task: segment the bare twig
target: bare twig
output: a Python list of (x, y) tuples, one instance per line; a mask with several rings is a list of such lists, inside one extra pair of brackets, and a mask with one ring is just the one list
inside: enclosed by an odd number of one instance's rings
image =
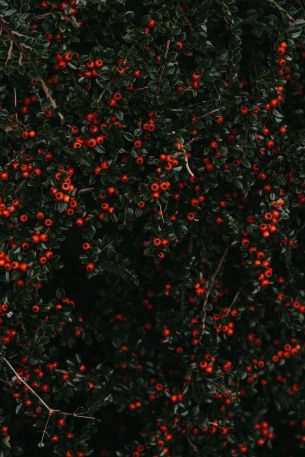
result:
[[(186, 287), (186, 283), (187, 282), (183, 281), (182, 286), (180, 298), (180, 309), (181, 315), (184, 311), (185, 307), (185, 301)], [(188, 245), (187, 254), (189, 256), (191, 256), (193, 249), (193, 238), (191, 237), (189, 237), (189, 241)], [(194, 257), (192, 257), (190, 262), (188, 265), (186, 270), (189, 270), (194, 260)], [(184, 277), (186, 276), (186, 272), (185, 271)]]
[(189, 26), (192, 33), (194, 33), (194, 29), (190, 21), (184, 11), (182, 5), (178, 4), (179, 6), (180, 11), (181, 11), (185, 21)]
[(17, 110), (17, 92), (15, 86), (14, 88), (14, 104), (16, 111), (15, 115), (16, 119), (16, 122), (20, 123), (19, 122)]
[(159, 202), (158, 203), (160, 213), (163, 223), (164, 223), (163, 211), (161, 206)]
[[(184, 108), (173, 108), (169, 109), (169, 111), (174, 112), (182, 112), (186, 110), (186, 108), (191, 108), (197, 106), (199, 106), (202, 102), (198, 103), (197, 103)], [(204, 115), (199, 116), (200, 120), (202, 118), (208, 117), (210, 115), (220, 111), (220, 108), (216, 108), (208, 112), (203, 114)]]
[(215, 281), (222, 267), (226, 257), (230, 249), (231, 245), (230, 245), (228, 246), (227, 246), (222, 256), (219, 261), (215, 271), (214, 272), (208, 282), (208, 287), (203, 305), (202, 310), (202, 329), (204, 330), (206, 326), (206, 308), (209, 298), (211, 292)]
[(62, 411), (51, 407), (47, 404), (33, 388), (29, 385), (25, 379), (20, 376), (13, 366), (6, 357), (4, 357), (0, 352), (1, 359), (9, 368), (14, 374), (17, 379), (33, 394), (44, 407), (48, 412), (48, 416), (44, 428), (41, 439), (39, 443), (39, 447), (44, 447), (44, 439), (46, 432), (51, 416), (58, 414), (68, 416), (72, 416), (76, 418), (92, 421), (99, 420), (94, 417), (81, 414)]
[(186, 166), (186, 168), (189, 174), (190, 174), (193, 178), (194, 174), (191, 169), (189, 165), (188, 157), (186, 152), (185, 151), (184, 155)]
[(10, 40), (10, 43), (7, 56), (5, 63), (5, 66), (7, 66), (10, 60), (11, 60), (13, 48), (14, 43), (13, 40)]
[[(51, 104), (54, 110), (57, 110), (57, 104), (55, 100), (52, 96), (44, 80), (40, 77), (40, 82), (43, 90), (47, 98)], [(62, 123), (64, 122), (64, 118), (63, 114), (59, 111), (57, 113)]]
[(237, 291), (229, 307), (227, 312), (224, 317), (226, 318), (226, 317), (230, 314), (231, 310), (237, 301), (242, 290), (242, 287), (240, 287)]
[(99, 98), (97, 100), (98, 104), (102, 99), (107, 90), (116, 78), (115, 77), (113, 78), (108, 82), (99, 96)]
[(85, 188), (81, 189), (78, 191), (78, 195), (85, 193), (87, 193), (92, 191), (95, 189), (92, 187), (88, 188)]
[(133, 49), (137, 46), (137, 45), (136, 41), (135, 44), (134, 42), (132, 46), (130, 46), (130, 48), (128, 50), (123, 62), (123, 63), (125, 66), (128, 60), (128, 58)]
[(295, 20), (285, 9), (274, 0), (267, 0), (267, 1), (269, 4), (274, 6), (279, 12), (287, 17), (289, 21), (294, 22)]
[(161, 68), (160, 75), (159, 73), (159, 78), (157, 88), (157, 99), (159, 99), (161, 91), (161, 89), (162, 81), (165, 69), (169, 51), (170, 45), (170, 40), (167, 40), (165, 48), (164, 57), (164, 62)]
[(37, 393), (24, 379), (20, 376), (8, 360), (7, 358), (3, 357), (3, 360), (10, 369), (15, 375), (18, 380), (28, 388), (31, 392), (39, 401), (49, 412), (54, 411)]
[(20, 62), (21, 57), (27, 57), (28, 54), (25, 50), (25, 48), (29, 49), (33, 49), (28, 45), (27, 45), (19, 40), (16, 36), (20, 34), (19, 33), (15, 31), (14, 31), (10, 28), (9, 23), (2, 18), (1, 20), (0, 18), (0, 27), (1, 31), (4, 30), (8, 35), (15, 46), (16, 46), (20, 53), (19, 64)]
[(38, 447), (42, 448), (43, 447), (45, 446), (44, 441), (44, 437), (46, 433), (47, 428), (51, 417), (52, 415), (51, 411), (50, 410), (44, 427), (40, 442), (38, 443)]
[(220, 111), (220, 108), (216, 108), (209, 112), (204, 114), (198, 118), (204, 118), (210, 115)]
[[(16, 36), (22, 36), (26, 37), (26, 36), (16, 31), (12, 30), (7, 21), (0, 19), (0, 29), (3, 29), (7, 33), (10, 38), (11, 42), (12, 43), (15, 44), (20, 53), (19, 64), (21, 64), (23, 57), (27, 57), (28, 55), (25, 49), (32, 49), (30, 46), (20, 41)], [(39, 79), (43, 90), (47, 98), (52, 105), (53, 109), (57, 109), (57, 104), (50, 92), (44, 80), (40, 77)], [(64, 122), (64, 116), (59, 110), (57, 113), (62, 123)], [(12, 51), (12, 44), (10, 44), (10, 46), (6, 63), (9, 61), (10, 55)], [(33, 65), (37, 73), (39, 73), (35, 65)]]

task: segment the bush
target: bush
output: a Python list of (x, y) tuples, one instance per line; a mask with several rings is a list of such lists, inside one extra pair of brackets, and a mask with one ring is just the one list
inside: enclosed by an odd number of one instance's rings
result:
[(273, 456), (298, 457), (305, 449), (304, 319), (305, 307), (304, 270), (305, 215), (304, 78), (304, 3), (300, 0), (195, 0), (189, 1), (133, 0), (0, 0), (1, 147), (0, 158), (0, 274), (2, 298), (0, 308), (1, 397), (0, 416), (2, 456), (23, 456), (102, 457)]

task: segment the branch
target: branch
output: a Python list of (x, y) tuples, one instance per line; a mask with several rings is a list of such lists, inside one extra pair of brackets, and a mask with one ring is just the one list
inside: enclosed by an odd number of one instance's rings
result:
[(206, 306), (208, 302), (211, 291), (213, 287), (215, 281), (224, 263), (226, 257), (230, 249), (231, 245), (230, 245), (228, 246), (227, 246), (218, 264), (216, 269), (212, 275), (208, 282), (208, 287), (203, 305), (202, 310), (202, 329), (204, 330), (206, 326)]
[(5, 63), (5, 67), (6, 67), (11, 59), (12, 55), (13, 47), (14, 43), (13, 40), (10, 40), (10, 43), (7, 56)]
[(210, 115), (220, 111), (220, 108), (216, 108), (218, 109), (213, 109), (213, 110), (207, 113), (206, 113), (199, 117), (200, 118), (204, 118)]
[(93, 421), (98, 420), (98, 419), (92, 416), (83, 415), (76, 412), (72, 413), (63, 411), (50, 407), (40, 396), (18, 373), (6, 357), (5, 357), (0, 353), (1, 358), (4, 362), (14, 374), (17, 379), (32, 393), (45, 408), (48, 412), (48, 416), (44, 428), (41, 439), (38, 445), (40, 447), (44, 447), (44, 438), (51, 416), (56, 415), (54, 414), (59, 414), (67, 416), (72, 416), (77, 418), (82, 419)]
[[(184, 280), (183, 282), (180, 299), (180, 310), (181, 314), (184, 312), (185, 304), (186, 284), (186, 283)], [(184, 253), (184, 254), (189, 256), (192, 254), (193, 248), (193, 238), (189, 236), (189, 240), (187, 252)], [(194, 260), (194, 257), (192, 257), (190, 262), (187, 268), (186, 269), (184, 276), (184, 279), (186, 276), (186, 272), (188, 269), (189, 271)]]
[(164, 63), (161, 68), (157, 89), (157, 99), (159, 99), (161, 90), (161, 86), (164, 73), (168, 56), (169, 49), (170, 45), (170, 40), (167, 40), (165, 48), (164, 57)]
[(26, 52), (23, 48), (24, 45), (17, 39), (10, 27), (8, 23), (4, 19), (0, 19), (0, 27), (1, 31), (3, 29), (9, 36), (11, 40), (16, 46), (20, 53), (24, 55), (26, 58), (27, 54)]
[(92, 187), (88, 187), (90, 188), (85, 188), (81, 189), (78, 191), (78, 195), (85, 193), (87, 193), (92, 191), (96, 188)]
[(179, 2), (179, 8), (182, 13), (183, 16), (186, 22), (189, 26), (192, 33), (194, 33), (194, 29), (190, 21), (184, 11), (182, 5), (181, 6)]
[(288, 12), (274, 0), (267, 0), (267, 1), (269, 4), (274, 6), (279, 12), (287, 17), (290, 22), (294, 22), (295, 20)]
[[(174, 112), (182, 112), (186, 110), (187, 108), (191, 108), (197, 106), (198, 106), (203, 102), (199, 102), (199, 103), (194, 104), (187, 106), (189, 107), (179, 108), (173, 108), (169, 109), (169, 111)], [(210, 115), (220, 111), (220, 108), (218, 108), (211, 110), (211, 111), (204, 114), (198, 117), (200, 118), (204, 118)]]
[[(21, 64), (22, 58), (28, 56), (28, 55), (24, 48), (28, 49), (32, 49), (30, 46), (20, 41), (16, 36), (21, 36), (25, 37), (27, 36), (11, 29), (7, 21), (0, 19), (0, 29), (5, 31), (9, 36), (11, 41), (8, 53), (8, 57), (5, 64), (6, 65), (10, 59), (13, 47), (13, 44), (15, 44), (20, 53), (19, 64)], [(43, 90), (47, 98), (55, 111), (57, 108), (57, 104), (50, 92), (44, 80), (40, 77), (39, 79)], [(64, 117), (61, 112), (57, 112), (57, 113), (63, 124), (64, 121)], [(34, 63), (33, 66), (38, 75), (38, 71)]]
[(37, 393), (24, 379), (20, 376), (8, 360), (7, 358), (3, 357), (2, 359), (15, 375), (18, 380), (28, 388), (31, 392), (48, 411), (50, 413), (54, 411)]
[(113, 78), (108, 82), (99, 96), (99, 98), (97, 100), (98, 104), (101, 101), (106, 91), (109, 87), (114, 81), (117, 78), (115, 77)]
[(237, 301), (242, 290), (242, 287), (240, 287), (236, 293), (229, 307), (227, 312), (224, 317), (225, 318), (229, 315), (231, 310)]
[(188, 156), (187, 158), (187, 154), (185, 151), (184, 155), (186, 166), (186, 168), (189, 174), (190, 174), (193, 178), (194, 174), (191, 169), (189, 165)]
[[(43, 90), (47, 98), (51, 104), (54, 110), (57, 110), (57, 104), (55, 100), (52, 96), (44, 80), (40, 77), (40, 79), (39, 79)], [(59, 111), (57, 113), (62, 123), (64, 123), (64, 118), (63, 114)]]
[(17, 110), (17, 92), (15, 86), (14, 89), (14, 104), (16, 111), (15, 115), (16, 119), (16, 122), (19, 123), (18, 115)]

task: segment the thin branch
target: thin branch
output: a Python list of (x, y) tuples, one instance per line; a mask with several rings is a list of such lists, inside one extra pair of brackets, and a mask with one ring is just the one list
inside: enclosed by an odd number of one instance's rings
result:
[(287, 17), (290, 22), (294, 22), (295, 20), (285, 9), (274, 0), (267, 0), (267, 1), (269, 4), (274, 6), (279, 12)]
[(14, 43), (13, 40), (10, 40), (10, 43), (7, 56), (5, 63), (5, 67), (6, 67), (11, 59), (12, 55), (13, 47)]
[[(11, 40), (16, 46), (20, 53), (19, 64), (21, 64), (22, 58), (28, 56), (28, 55), (24, 48), (32, 49), (30, 46), (20, 41), (16, 36), (26, 36), (11, 29), (7, 21), (0, 19), (0, 29), (3, 29), (9, 36)], [(57, 108), (57, 104), (50, 92), (44, 80), (40, 77), (39, 79), (43, 90), (47, 98), (55, 111)], [(64, 116), (59, 110), (57, 113), (63, 124), (64, 121)], [(35, 65), (33, 65), (37, 74), (38, 71)], [(9, 52), (10, 54), (10, 50), (12, 45), (10, 45)]]
[(163, 211), (160, 203), (158, 202), (159, 209), (163, 223), (164, 223)]
[(194, 29), (190, 21), (184, 11), (182, 5), (178, 4), (179, 6), (180, 11), (181, 11), (185, 21), (189, 26), (192, 33), (194, 33)]
[(50, 407), (39, 395), (26, 381), (25, 379), (21, 377), (6, 357), (4, 357), (0, 352), (1, 359), (9, 368), (14, 374), (17, 379), (32, 393), (45, 408), (48, 412), (48, 416), (44, 427), (41, 439), (38, 445), (40, 447), (44, 447), (44, 439), (50, 419), (52, 415), (58, 414), (68, 416), (72, 416), (76, 418), (92, 421), (99, 420), (92, 416), (82, 415), (84, 414), (78, 414), (77, 411), (73, 413), (63, 411)]
[[(199, 103), (194, 104), (187, 107), (181, 108), (172, 108), (168, 110), (172, 112), (176, 112), (178, 113), (182, 112), (186, 110), (186, 108), (191, 108), (197, 106), (198, 106), (203, 102), (199, 102)], [(216, 108), (200, 116), (199, 119), (204, 118), (210, 115), (220, 111), (220, 108)]]
[(206, 308), (209, 298), (211, 292), (215, 281), (223, 265), (227, 255), (231, 247), (231, 243), (229, 246), (227, 246), (222, 256), (219, 261), (215, 271), (214, 272), (208, 282), (208, 287), (203, 305), (202, 310), (202, 329), (204, 330), (206, 326)]
[(130, 54), (135, 47), (137, 47), (137, 43), (135, 42), (128, 50), (123, 62), (123, 63), (125, 66), (128, 60), (128, 58)]
[(91, 187), (87, 188), (80, 189), (78, 192), (78, 195), (89, 192), (93, 191), (95, 188)]
[(56, 410), (53, 410), (37, 393), (21, 376), (20, 376), (8, 360), (7, 358), (3, 357), (1, 358), (15, 375), (18, 380), (28, 388), (31, 392), (39, 401), (48, 411), (49, 413)]
[(210, 115), (220, 111), (220, 108), (216, 108), (218, 109), (215, 109), (207, 113), (206, 113), (199, 117), (200, 118), (204, 118)]
[(49, 412), (45, 425), (41, 438), (40, 442), (38, 443), (38, 447), (42, 448), (43, 447), (45, 446), (44, 441), (44, 437), (46, 433), (46, 432), (50, 419), (52, 415), (52, 414), (53, 413)]
[(164, 64), (162, 65), (159, 77), (157, 88), (157, 99), (159, 99), (161, 91), (161, 86), (164, 73), (168, 56), (170, 45), (170, 40), (167, 40), (165, 48), (164, 57)]
[[(75, 373), (74, 376), (73, 381), (75, 380), (79, 381), (84, 378), (85, 378), (85, 375), (79, 374), (80, 373)], [(58, 373), (64, 374), (68, 374), (70, 373), (66, 370), (58, 369), (53, 370)]]
[[(181, 314), (183, 314), (185, 307), (185, 301), (186, 287), (186, 283), (187, 282), (183, 281), (181, 293), (180, 298), (180, 310)], [(191, 256), (193, 249), (193, 238), (189, 236), (189, 240), (187, 252), (186, 254), (189, 256)], [(194, 257), (192, 257), (190, 262), (187, 267), (186, 270), (188, 270), (190, 269), (194, 259)], [(185, 271), (184, 278), (186, 277), (186, 273)]]
[[(47, 98), (51, 104), (54, 110), (57, 110), (57, 104), (55, 100), (52, 96), (44, 80), (40, 77), (40, 79), (39, 79), (43, 90)], [(64, 122), (64, 118), (63, 114), (59, 111), (57, 113), (62, 123)]]
[(185, 162), (186, 164), (186, 168), (189, 174), (190, 174), (193, 178), (194, 174), (191, 169), (189, 163), (187, 154), (185, 151), (184, 156)]
[(27, 54), (25, 50), (23, 48), (23, 43), (20, 42), (12, 32), (12, 31), (8, 23), (8, 22), (3, 19), (0, 19), (0, 29), (2, 29), (8, 34), (10, 38), (16, 46), (20, 53), (24, 54), (24, 56), (27, 56)]
[(98, 419), (94, 417), (90, 416), (88, 416), (76, 413), (72, 413), (59, 410), (57, 410), (56, 413), (59, 414), (67, 416), (71, 416), (82, 419), (90, 420), (94, 421), (98, 421)]
[(113, 82), (116, 78), (115, 76), (114, 78), (113, 78), (108, 82), (99, 96), (99, 98), (97, 100), (98, 104), (101, 101), (104, 95), (109, 87)]
[(15, 86), (14, 88), (14, 104), (16, 111), (15, 115), (16, 119), (16, 122), (19, 122), (17, 110), (17, 92)]
[(225, 318), (230, 314), (231, 310), (237, 301), (242, 290), (242, 287), (240, 287), (237, 291), (229, 307), (227, 312), (224, 317)]

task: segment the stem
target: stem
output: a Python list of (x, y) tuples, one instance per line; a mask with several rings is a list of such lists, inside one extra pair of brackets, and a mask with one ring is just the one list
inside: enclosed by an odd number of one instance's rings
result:
[(79, 414), (76, 412), (72, 413), (63, 411), (56, 409), (51, 408), (39, 395), (17, 372), (7, 358), (0, 353), (1, 358), (14, 374), (17, 379), (24, 385), (28, 388), (28, 389), (39, 401), (48, 411), (48, 416), (44, 428), (41, 439), (38, 445), (40, 447), (44, 447), (44, 439), (51, 416), (56, 415), (54, 414), (59, 414), (67, 416), (72, 416), (76, 418), (93, 421), (98, 419), (94, 418), (96, 417)]
[[(52, 96), (44, 80), (43, 80), (41, 76), (39, 79), (43, 90), (47, 99), (48, 99), (52, 106), (54, 110), (57, 110), (57, 104), (55, 100)], [(64, 122), (64, 118), (63, 114), (59, 111), (57, 113), (62, 123)]]
[(269, 4), (274, 6), (279, 12), (287, 17), (289, 21), (294, 22), (295, 20), (287, 11), (274, 0), (267, 0), (267, 1)]
[(31, 392), (39, 401), (49, 412), (50, 413), (54, 411), (37, 393), (17, 372), (8, 360), (7, 358), (3, 357), (3, 360), (6, 364), (11, 370), (15, 375), (18, 380), (28, 388)]
[(185, 158), (186, 168), (189, 174), (190, 174), (193, 178), (194, 174), (191, 169), (189, 165), (188, 156), (187, 158), (187, 153), (185, 153), (184, 158)]
[(203, 317), (202, 318), (202, 326), (203, 330), (205, 329), (206, 325), (206, 306), (208, 302), (211, 291), (213, 287), (215, 281), (219, 273), (227, 255), (230, 249), (231, 245), (227, 246), (217, 266), (208, 283), (208, 288), (203, 305), (202, 310)]
[(44, 444), (45, 446), (43, 439), (44, 441), (44, 437), (46, 433), (46, 432), (50, 419), (52, 415), (52, 414), (53, 413), (49, 412), (45, 425), (41, 438), (40, 442), (38, 443), (38, 447), (44, 447)]
[(167, 61), (170, 44), (170, 40), (167, 40), (165, 48), (164, 57), (164, 63), (161, 68), (157, 89), (157, 99), (159, 99), (161, 91), (161, 86), (164, 73), (166, 65), (166, 61)]
[(229, 315), (231, 310), (237, 301), (242, 290), (242, 287), (240, 287), (236, 293), (233, 299), (225, 316), (224, 316), (225, 318)]

